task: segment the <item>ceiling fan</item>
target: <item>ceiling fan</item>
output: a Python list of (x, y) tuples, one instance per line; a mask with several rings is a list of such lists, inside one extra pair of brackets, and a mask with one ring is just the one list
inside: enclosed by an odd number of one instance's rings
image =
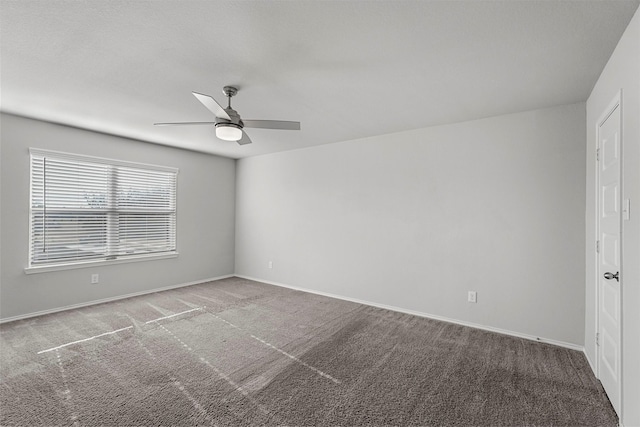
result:
[(208, 109), (216, 116), (215, 122), (188, 122), (166, 123), (155, 123), (156, 126), (187, 125), (215, 125), (216, 136), (220, 139), (228, 141), (237, 141), (241, 146), (252, 142), (244, 130), (245, 127), (252, 128), (274, 129), (281, 130), (300, 130), (300, 122), (288, 121), (264, 120), (242, 120), (240, 115), (231, 107), (231, 98), (237, 94), (238, 88), (234, 86), (225, 86), (222, 91), (228, 99), (228, 104), (227, 108), (223, 108), (213, 97), (195, 92), (191, 93)]

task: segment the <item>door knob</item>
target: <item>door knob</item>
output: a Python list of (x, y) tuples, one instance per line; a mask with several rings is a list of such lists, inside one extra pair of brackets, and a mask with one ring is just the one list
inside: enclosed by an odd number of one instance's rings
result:
[(617, 272), (614, 274), (610, 272), (606, 272), (605, 274), (604, 272), (604, 278), (608, 280), (615, 279), (618, 283), (619, 281), (619, 272)]

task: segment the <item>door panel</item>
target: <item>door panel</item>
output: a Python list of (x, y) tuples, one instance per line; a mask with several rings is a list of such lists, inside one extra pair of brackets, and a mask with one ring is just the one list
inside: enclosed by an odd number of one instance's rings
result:
[[(619, 149), (618, 145), (614, 139), (606, 139), (601, 141), (602, 163), (602, 169), (605, 170), (611, 167), (615, 167), (617, 162), (619, 161)], [(610, 116), (607, 121), (612, 117)], [(620, 107), (615, 107), (618, 109)], [(619, 119), (619, 113), (618, 116)]]
[[(616, 292), (610, 287), (606, 287), (608, 288), (603, 288), (602, 297), (602, 314), (606, 316), (608, 321), (613, 322), (619, 322), (618, 307), (618, 296)], [(609, 333), (605, 329), (604, 333)]]
[(602, 345), (602, 358), (603, 366), (606, 370), (605, 375), (610, 375), (615, 376), (618, 370), (617, 361), (617, 351), (616, 340), (608, 334), (605, 329), (603, 333), (601, 347)]
[(608, 266), (616, 266), (620, 265), (620, 259), (618, 250), (619, 246), (619, 239), (614, 235), (602, 233), (602, 246), (603, 247), (602, 258), (603, 265)]
[(617, 183), (609, 185), (602, 188), (603, 194), (603, 201), (602, 206), (603, 210), (602, 215), (608, 217), (614, 215), (619, 215), (618, 208), (618, 199), (619, 189)]
[[(598, 223), (600, 246), (598, 265), (598, 331), (599, 335), (598, 374), (604, 388), (614, 408), (620, 414), (621, 373), (620, 368), (620, 315), (621, 281), (616, 280), (621, 271), (620, 252), (620, 155), (621, 151), (620, 130), (620, 108), (619, 103), (598, 129), (598, 139), (600, 154), (598, 178), (599, 182), (599, 212)], [(605, 278), (605, 273), (618, 274), (616, 277)]]

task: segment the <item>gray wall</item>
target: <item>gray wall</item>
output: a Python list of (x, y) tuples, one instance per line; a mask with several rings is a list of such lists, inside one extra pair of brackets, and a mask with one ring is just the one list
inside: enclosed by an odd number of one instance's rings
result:
[[(234, 268), (235, 160), (151, 144), (3, 114), (1, 119), (1, 229), (0, 315), (2, 319), (118, 296), (233, 274)], [(178, 180), (178, 226), (177, 233), (179, 257), (172, 259), (139, 262), (25, 275), (28, 254), (29, 162), (29, 147), (33, 147), (138, 162), (176, 167), (180, 169)], [(99, 285), (90, 285), (91, 273), (99, 273)]]
[(595, 342), (596, 322), (597, 259), (595, 255), (597, 198), (597, 182), (595, 160), (597, 122), (616, 94), (622, 89), (622, 153), (623, 157), (622, 172), (622, 198), (631, 200), (630, 220), (622, 222), (623, 236), (621, 281), (623, 350), (622, 371), (622, 424), (629, 426), (640, 426), (640, 331), (640, 11), (637, 10), (595, 86), (587, 102), (587, 193), (586, 228), (587, 237), (586, 252), (586, 304), (585, 351), (594, 367), (597, 355)]
[[(575, 104), (256, 157), (237, 161), (236, 252), (236, 274), (268, 281), (545, 338), (581, 346), (584, 338), (584, 309), (585, 103)], [(467, 290), (478, 291), (478, 304), (467, 303)]]

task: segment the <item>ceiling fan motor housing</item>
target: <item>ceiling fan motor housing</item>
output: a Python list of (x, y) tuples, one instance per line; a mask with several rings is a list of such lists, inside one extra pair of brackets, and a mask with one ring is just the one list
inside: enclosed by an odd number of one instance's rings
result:
[(228, 115), (231, 120), (228, 120), (224, 118), (216, 117), (216, 126), (219, 124), (234, 124), (241, 127), (241, 128), (244, 127), (244, 123), (243, 123), (239, 114), (233, 109), (229, 107), (224, 109), (225, 111)]

